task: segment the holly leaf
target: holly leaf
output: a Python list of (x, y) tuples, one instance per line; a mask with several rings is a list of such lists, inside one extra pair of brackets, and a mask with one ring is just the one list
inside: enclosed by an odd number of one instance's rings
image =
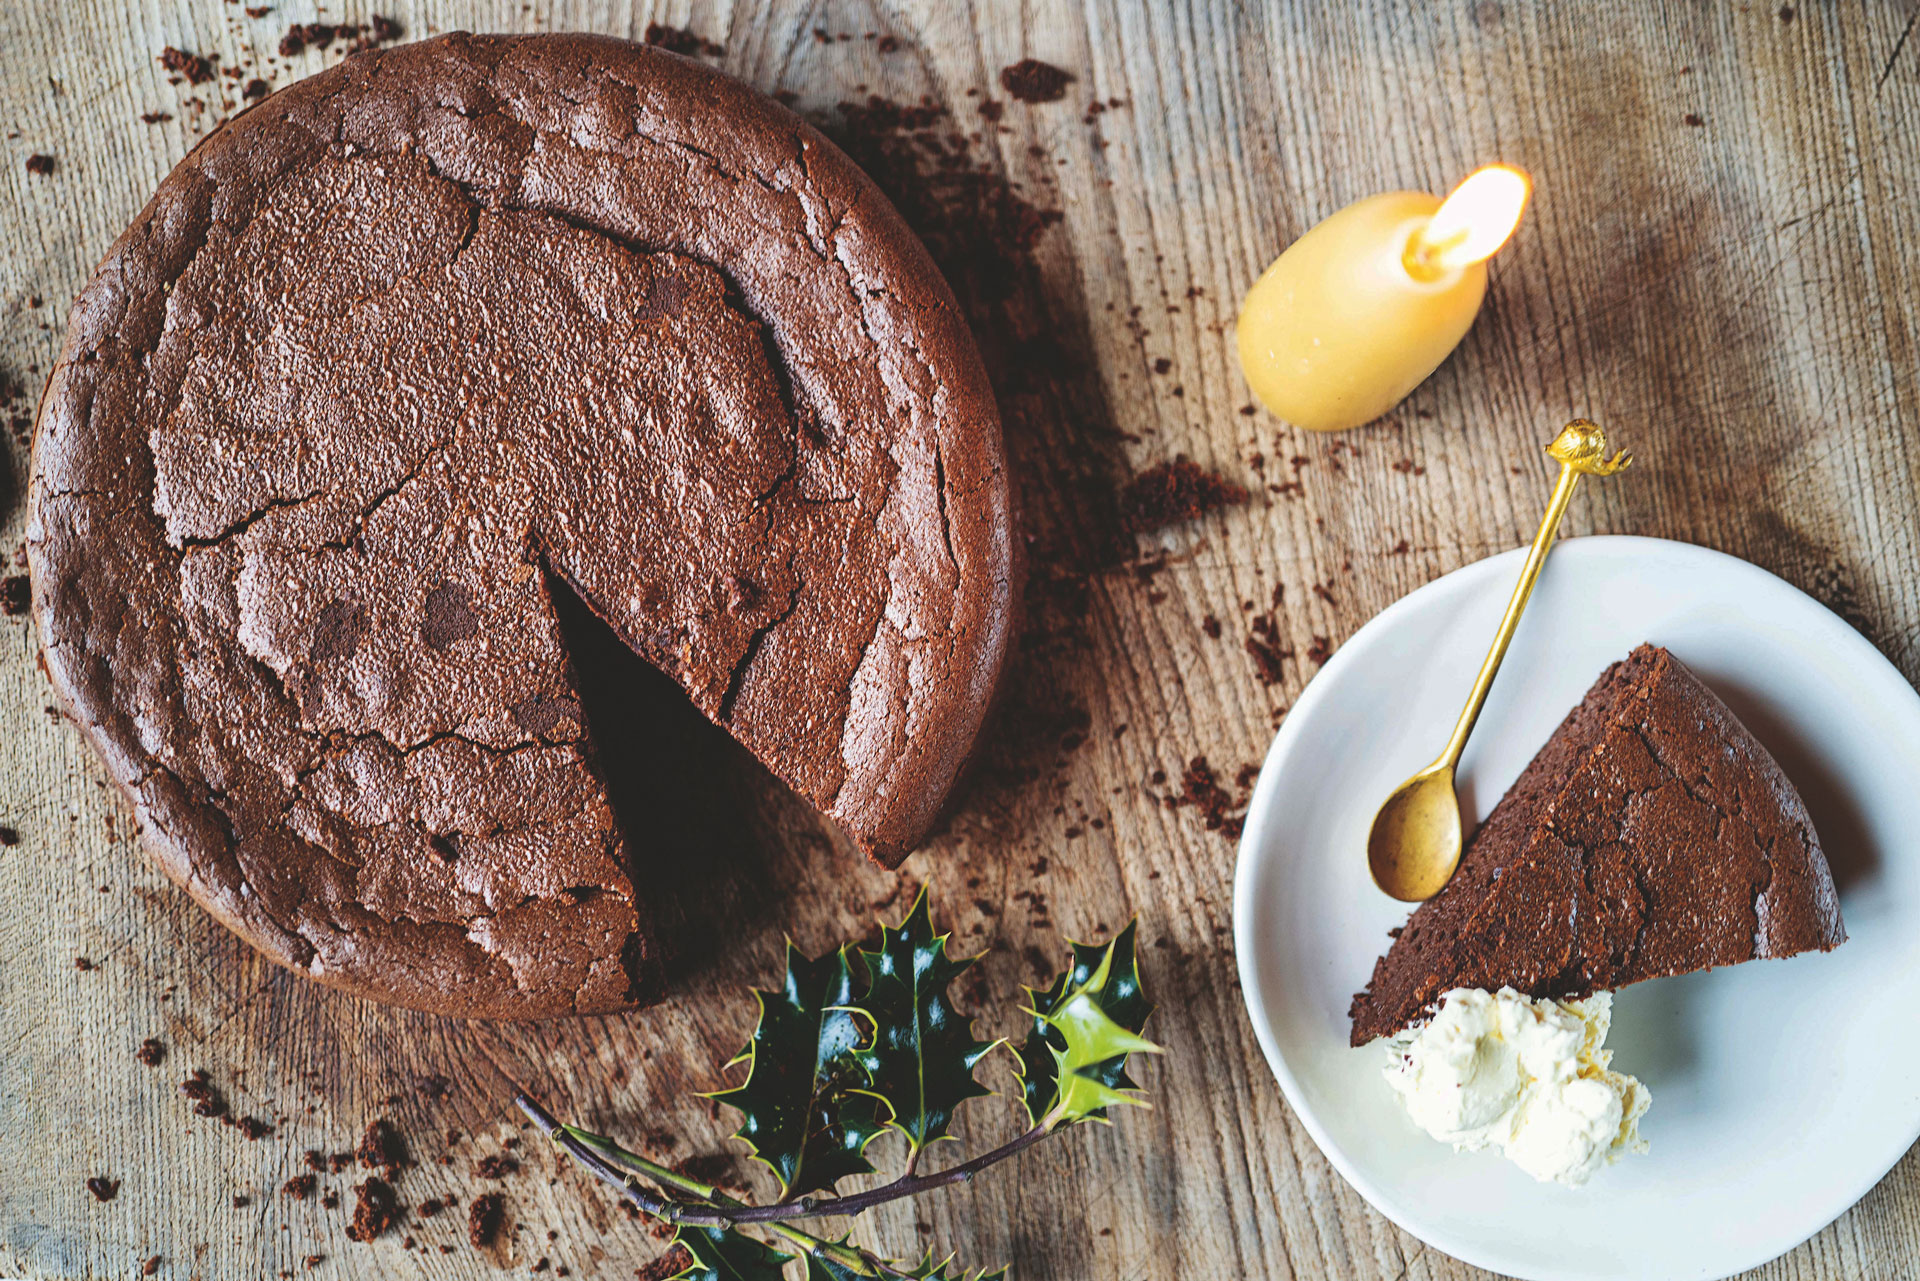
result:
[(936, 1263), (930, 1248), (920, 1263), (906, 1272), (907, 1276), (923, 1281), (1004, 1281), (1008, 1274), (1008, 1268), (1004, 1266), (991, 1272), (984, 1269), (973, 1272), (949, 1272), (954, 1265), (954, 1254)]
[(904, 1134), (913, 1151), (945, 1137), (959, 1103), (991, 1092), (974, 1080), (973, 1068), (996, 1044), (973, 1039), (970, 1018), (959, 1011), (947, 996), (948, 985), (978, 959), (952, 960), (946, 953), (948, 935), (936, 935), (931, 924), (927, 893), (924, 886), (907, 918), (896, 928), (882, 927), (878, 951), (860, 950), (871, 983), (859, 1006), (873, 1022), (873, 1043), (858, 1053), (870, 1083), (864, 1088), (889, 1108), (888, 1125)]
[(1125, 1067), (1130, 1053), (1162, 1053), (1161, 1048), (1140, 1036), (1153, 1007), (1146, 999), (1139, 980), (1135, 942), (1137, 920), (1104, 946), (1072, 943), (1073, 965), (1044, 989), (1027, 988), (1033, 1027), (1018, 1054), (1024, 1101), (1031, 1124), (1053, 1127), (1085, 1120), (1107, 1120), (1107, 1108), (1117, 1104), (1145, 1105)]
[(851, 1091), (867, 1083), (858, 1052), (867, 1037), (867, 1015), (851, 1007), (853, 980), (846, 948), (810, 961), (788, 942), (786, 976), (778, 991), (754, 990), (761, 1012), (751, 1040), (734, 1062), (749, 1062), (749, 1076), (741, 1086), (707, 1096), (738, 1110), (744, 1119), (735, 1137), (747, 1142), (756, 1158), (773, 1170), (787, 1197), (833, 1187), (838, 1178), (872, 1172), (863, 1150), (884, 1129), (875, 1099)]
[(793, 1256), (782, 1254), (759, 1241), (731, 1229), (680, 1226), (673, 1240), (687, 1249), (695, 1261), (690, 1266), (675, 1274), (669, 1281), (782, 1281), (784, 1264)]

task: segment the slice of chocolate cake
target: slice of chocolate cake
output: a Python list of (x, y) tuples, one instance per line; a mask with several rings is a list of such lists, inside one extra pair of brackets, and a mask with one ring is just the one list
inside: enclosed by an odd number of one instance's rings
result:
[(1846, 938), (1831, 873), (1804, 805), (1779, 766), (1722, 702), (1665, 649), (1644, 644), (1601, 676), (1475, 833), (1453, 878), (1442, 892), (1417, 908), (1350, 1008), (1355, 1047), (1419, 1021), (1452, 988), (1515, 989), (1530, 996), (1575, 999), (1640, 981), (1756, 959), (1834, 948)]

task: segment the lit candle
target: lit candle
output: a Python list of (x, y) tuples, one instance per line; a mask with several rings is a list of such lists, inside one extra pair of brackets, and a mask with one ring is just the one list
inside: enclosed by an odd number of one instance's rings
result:
[(1466, 334), (1483, 302), (1487, 279), (1486, 260), (1508, 240), (1520, 220), (1532, 186), (1527, 174), (1511, 166), (1495, 165), (1476, 170), (1443, 201), (1427, 193), (1399, 192), (1376, 195), (1343, 208), (1306, 232), (1274, 261), (1245, 296), (1236, 335), (1242, 370), (1257, 398), (1278, 417), (1312, 431), (1334, 431), (1366, 423), (1389, 411), (1432, 373)]

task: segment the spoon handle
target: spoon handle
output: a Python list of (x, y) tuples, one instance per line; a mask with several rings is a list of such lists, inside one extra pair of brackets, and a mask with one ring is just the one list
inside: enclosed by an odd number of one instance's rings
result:
[(1574, 420), (1544, 450), (1562, 463), (1561, 471), (1544, 516), (1489, 651), (1476, 678), (1467, 703), (1439, 760), (1450, 768), (1457, 766), (1550, 550), (1571, 497), (1582, 474), (1611, 475), (1631, 463), (1631, 456), (1623, 452), (1612, 459), (1605, 458), (1606, 441), (1603, 429), (1588, 420)]

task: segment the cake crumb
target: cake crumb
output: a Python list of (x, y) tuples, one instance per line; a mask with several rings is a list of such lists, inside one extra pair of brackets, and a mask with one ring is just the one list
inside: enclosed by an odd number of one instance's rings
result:
[(214, 73), (207, 58), (167, 45), (157, 60), (165, 69), (186, 79), (189, 84), (200, 85), (212, 79)]
[(355, 1187), (356, 1201), (352, 1221), (345, 1231), (349, 1239), (359, 1242), (370, 1242), (391, 1229), (398, 1220), (398, 1209), (391, 1187), (380, 1178), (370, 1178)]
[(1033, 104), (1056, 101), (1064, 97), (1067, 86), (1075, 80), (1073, 74), (1061, 68), (1036, 59), (1027, 58), (1002, 69), (998, 78), (1002, 86), (1012, 97), (1022, 102)]
[(646, 44), (674, 53), (687, 56), (701, 55), (715, 57), (724, 55), (726, 51), (724, 46), (707, 39), (690, 30), (655, 22), (647, 26), (644, 37)]
[(504, 1210), (504, 1200), (498, 1193), (487, 1193), (475, 1198), (469, 1207), (468, 1226), (468, 1241), (477, 1249), (486, 1247), (495, 1239), (502, 1222)]
[(119, 1191), (121, 1184), (120, 1180), (108, 1178), (102, 1174), (85, 1179), (85, 1188), (99, 1202), (103, 1203), (113, 1200)]
[(54, 156), (43, 153), (35, 153), (28, 156), (25, 162), (25, 167), (29, 173), (41, 176), (48, 176), (54, 172), (56, 164)]

